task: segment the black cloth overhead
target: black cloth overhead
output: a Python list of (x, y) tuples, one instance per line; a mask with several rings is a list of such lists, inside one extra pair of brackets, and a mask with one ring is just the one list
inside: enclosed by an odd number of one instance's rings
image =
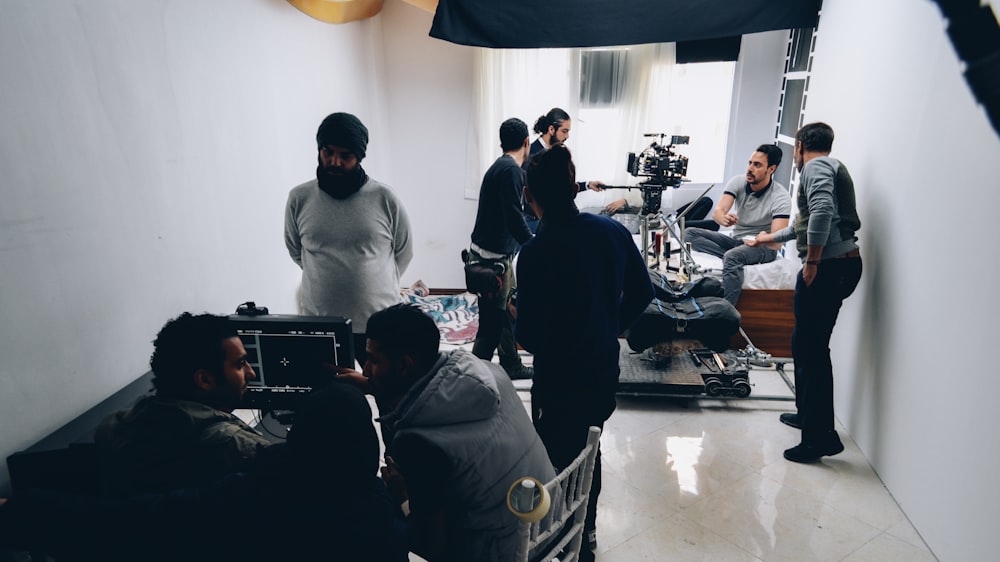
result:
[(458, 44), (494, 48), (554, 48), (587, 47), (659, 43), (719, 38), (772, 30), (816, 27), (821, 0), (632, 0), (503, 0), (439, 0), (429, 36)]

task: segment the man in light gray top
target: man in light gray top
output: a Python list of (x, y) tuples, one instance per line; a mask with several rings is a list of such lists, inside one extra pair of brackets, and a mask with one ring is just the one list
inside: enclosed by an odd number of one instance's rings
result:
[(347, 317), (353, 321), (355, 356), (363, 366), (366, 355), (364, 351), (367, 320), (373, 313), (400, 302), (400, 277), (412, 259), (412, 247), (409, 219), (400, 201), (388, 186), (369, 177), (361, 166), (368, 144), (368, 130), (357, 117), (348, 113), (333, 113), (324, 119), (317, 132), (318, 156), (317, 178), (291, 189), (286, 207), (284, 239), (291, 257), (302, 269), (301, 304), (303, 314)]
[[(744, 277), (744, 266), (774, 261), (782, 244), (778, 243), (756, 245), (752, 247), (744, 244), (744, 237), (753, 237), (760, 232), (776, 232), (788, 225), (791, 208), (790, 197), (786, 188), (772, 179), (773, 175), (781, 161), (782, 153), (778, 146), (772, 145), (760, 145), (750, 156), (745, 176), (736, 176), (728, 182), (712, 217), (720, 226), (733, 228), (732, 235), (699, 228), (687, 228), (684, 234), (694, 250), (711, 254), (723, 259), (723, 286), (726, 300), (735, 305), (740, 295)], [(734, 203), (739, 214), (733, 212)]]

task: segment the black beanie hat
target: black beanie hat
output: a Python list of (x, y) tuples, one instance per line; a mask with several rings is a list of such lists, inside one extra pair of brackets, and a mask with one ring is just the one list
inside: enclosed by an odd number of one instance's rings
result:
[(317, 132), (317, 137), (318, 148), (331, 145), (344, 147), (352, 151), (359, 160), (365, 158), (367, 145), (369, 138), (367, 129), (357, 117), (349, 113), (338, 112), (331, 114), (324, 119)]

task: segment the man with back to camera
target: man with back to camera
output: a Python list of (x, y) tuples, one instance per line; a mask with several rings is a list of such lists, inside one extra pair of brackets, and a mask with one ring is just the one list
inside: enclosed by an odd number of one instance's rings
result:
[(231, 413), (240, 405), (248, 380), (256, 379), (256, 374), (247, 361), (247, 353), (232, 321), (223, 316), (183, 314), (165, 324), (156, 337), (151, 362), (156, 395), (140, 399), (132, 408), (106, 417), (96, 431), (95, 439), (106, 473), (107, 491), (114, 495), (128, 495), (201, 485), (247, 468), (260, 449), (270, 444), (265, 437)]
[[(531, 158), (525, 197), (541, 219), (536, 237), (523, 246), (516, 269), (520, 285), (515, 333), (517, 341), (534, 355), (534, 377), (531, 392), (533, 422), (556, 469), (564, 469), (585, 446), (589, 426), (602, 427), (615, 409), (619, 373), (619, 337), (640, 315), (654, 296), (646, 264), (627, 229), (609, 217), (578, 212), (574, 202), (576, 194), (575, 170), (568, 148), (559, 144)], [(601, 488), (601, 456), (598, 450), (585, 525), (585, 536), (591, 548), (582, 549), (581, 560), (593, 560), (592, 548), (596, 546), (596, 507)]]
[(516, 390), (498, 365), (481, 360), (463, 349), (439, 352), (440, 333), (432, 318), (412, 305), (398, 304), (372, 315), (367, 326), (367, 358), (363, 374), (338, 367), (339, 377), (348, 379), (375, 395), (381, 413), (380, 420), (387, 453), (383, 477), (400, 502), (408, 501), (411, 550), (432, 562), (442, 561), (508, 561), (516, 558), (518, 521), (507, 508), (507, 491), (517, 478), (528, 475), (547, 483), (556, 474)]
[(830, 156), (834, 133), (829, 125), (818, 122), (804, 125), (795, 135), (794, 163), (800, 174), (797, 204), (799, 213), (795, 224), (773, 233), (760, 232), (752, 244), (764, 244), (795, 239), (803, 266), (797, 279), (794, 300), (795, 326), (792, 337), (797, 413), (782, 413), (779, 421), (801, 430), (801, 444), (784, 451), (786, 460), (802, 463), (816, 462), (823, 456), (836, 455), (845, 449), (834, 427), (833, 375), (829, 344), (842, 302), (852, 294), (860, 280), (862, 265), (856, 234), (860, 226), (853, 181), (845, 165)]
[(502, 285), (497, 295), (479, 295), (479, 326), (472, 352), (476, 356), (487, 361), (492, 360), (494, 350), (498, 351), (500, 363), (511, 379), (531, 379), (531, 369), (524, 367), (518, 354), (513, 332), (513, 318), (508, 308), (516, 284), (513, 261), (520, 246), (532, 238), (521, 209), (521, 200), (525, 174), (521, 166), (528, 154), (529, 142), (527, 125), (516, 117), (502, 122), (499, 132), (503, 153), (486, 172), (481, 185), (476, 220), (471, 236), (471, 253), (474, 259), (489, 264), (499, 264), (503, 268)]
[[(540, 117), (535, 122), (533, 129), (540, 136), (530, 144), (529, 158), (556, 144), (563, 144), (568, 140), (572, 125), (572, 121), (567, 112), (560, 108), (556, 107)], [(526, 223), (532, 233), (536, 232), (539, 218), (528, 203), (524, 202), (522, 209), (525, 216)], [(582, 181), (577, 183), (580, 192), (590, 189), (596, 191), (601, 191), (605, 183), (595, 180), (590, 182)], [(528, 165), (527, 159), (521, 166), (526, 170)]]
[[(760, 145), (750, 156), (745, 176), (736, 176), (730, 179), (713, 213), (713, 218), (720, 226), (733, 228), (732, 235), (699, 228), (686, 228), (685, 233), (686, 240), (691, 243), (692, 249), (714, 255), (723, 259), (723, 269), (722, 278), (725, 298), (735, 306), (741, 293), (744, 276), (744, 266), (773, 262), (777, 257), (777, 252), (781, 247), (780, 243), (750, 245), (745, 243), (744, 238), (753, 237), (761, 231), (776, 232), (788, 225), (791, 208), (790, 197), (786, 188), (772, 178), (781, 160), (782, 151), (774, 144)], [(734, 203), (739, 214), (732, 212)]]
[(369, 315), (400, 300), (400, 278), (413, 258), (408, 214), (390, 187), (369, 177), (361, 166), (369, 139), (368, 130), (355, 115), (347, 113), (333, 113), (324, 119), (317, 130), (318, 158), (317, 177), (292, 189), (288, 198), (285, 214), (285, 243), (291, 257), (302, 269), (301, 304), (303, 314), (351, 318), (353, 324), (355, 355), (360, 364), (364, 362), (364, 333)]

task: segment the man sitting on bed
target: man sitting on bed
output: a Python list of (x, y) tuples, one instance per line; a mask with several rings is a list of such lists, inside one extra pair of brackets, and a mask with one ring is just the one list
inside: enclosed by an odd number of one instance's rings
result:
[[(791, 207), (789, 193), (785, 187), (771, 178), (781, 161), (782, 153), (778, 146), (772, 145), (760, 145), (750, 156), (745, 176), (735, 176), (728, 182), (711, 218), (723, 227), (732, 227), (732, 235), (699, 228), (690, 228), (685, 231), (686, 238), (694, 250), (714, 255), (723, 259), (722, 281), (726, 299), (735, 306), (740, 295), (744, 277), (743, 266), (772, 262), (776, 259), (781, 243), (764, 244), (753, 247), (744, 244), (743, 238), (756, 236), (759, 232), (775, 232), (788, 226)], [(734, 203), (738, 212), (733, 211)]]

